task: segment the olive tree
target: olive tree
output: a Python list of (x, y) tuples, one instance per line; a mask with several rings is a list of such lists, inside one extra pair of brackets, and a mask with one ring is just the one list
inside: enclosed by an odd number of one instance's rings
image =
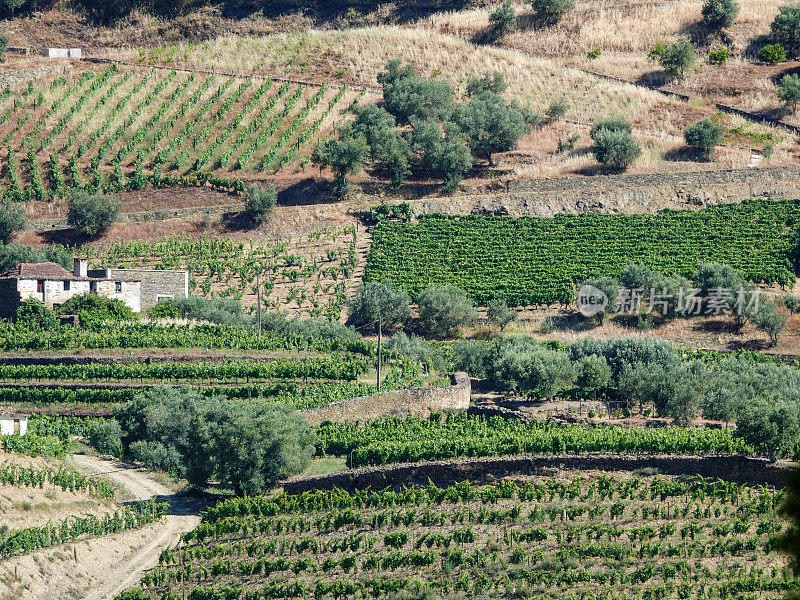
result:
[(800, 2), (792, 5), (781, 6), (778, 13), (773, 21), (771, 25), (771, 35), (774, 41), (783, 47), (787, 53), (796, 56), (800, 51)]
[(12, 235), (25, 230), (27, 226), (27, 220), (24, 209), (20, 206), (8, 203), (4, 203), (0, 205), (0, 241), (4, 244), (8, 244)]
[(473, 302), (462, 289), (451, 285), (429, 288), (420, 294), (417, 302), (420, 321), (423, 331), (428, 335), (438, 338), (444, 338), (453, 337), (458, 331), (460, 327), (474, 324), (478, 315)]
[(404, 290), (396, 288), (390, 280), (382, 282), (373, 281), (360, 284), (349, 303), (349, 321), (359, 327), (367, 326), (376, 327), (379, 317), (383, 326), (390, 328), (394, 326), (406, 324), (410, 318), (410, 297)]
[(575, 4), (574, 0), (529, 0), (538, 19), (545, 24), (550, 25), (555, 25), (569, 12), (575, 8)]
[(731, 26), (738, 14), (739, 6), (735, 0), (705, 0), (702, 9), (702, 22), (705, 27), (711, 31), (718, 33), (723, 29)]
[(666, 47), (660, 57), (661, 66), (668, 75), (683, 78), (686, 71), (696, 62), (696, 53), (693, 45), (686, 38), (681, 38), (676, 42)]
[(597, 400), (597, 391), (609, 385), (611, 378), (611, 370), (607, 362), (603, 357), (596, 355), (589, 355), (580, 359), (575, 366), (576, 381), (577, 385), (593, 394), (593, 400)]
[(743, 404), (736, 422), (736, 435), (755, 447), (759, 451), (773, 460), (784, 457), (793, 457), (798, 450), (798, 440), (800, 440), (800, 402), (787, 400), (778, 401), (774, 399), (753, 398)]
[(95, 237), (110, 228), (117, 220), (121, 212), (121, 204), (117, 199), (103, 195), (91, 194), (83, 190), (74, 190), (68, 201), (68, 211), (67, 222), (74, 230), (88, 237)]
[(253, 184), (248, 188), (245, 200), (245, 206), (248, 213), (256, 223), (263, 223), (269, 218), (273, 211), (277, 201), (277, 192), (275, 186), (271, 185), (266, 188)]
[(800, 103), (800, 75), (795, 74), (791, 75), (785, 75), (780, 81), (777, 91), (777, 96), (787, 107), (791, 106), (792, 112), (796, 112), (798, 103)]
[(487, 160), (493, 166), (492, 154), (515, 149), (519, 140), (526, 132), (527, 128), (523, 111), (515, 105), (507, 102), (502, 96), (492, 92), (485, 92), (476, 97), (473, 97), (464, 105), (457, 109), (454, 116), (456, 121), (466, 136), (468, 144), (474, 154)]
[(507, 303), (502, 299), (491, 299), (487, 305), (487, 316), (489, 321), (497, 325), (502, 332), (508, 324), (517, 319), (518, 314), (516, 309), (508, 307)]
[(702, 160), (707, 161), (711, 160), (713, 155), (714, 149), (723, 141), (724, 129), (720, 126), (713, 123), (710, 118), (706, 117), (688, 126), (684, 131), (684, 137), (687, 144), (697, 151)]
[(516, 16), (513, 7), (510, 2), (505, 0), (502, 5), (491, 12), (489, 16), (489, 35), (492, 40), (497, 40), (515, 31), (517, 27)]
[(635, 161), (641, 154), (641, 149), (632, 137), (632, 126), (627, 120), (616, 118), (609, 118), (598, 121), (592, 128), (590, 134), (594, 142), (592, 150), (598, 162), (614, 170), (623, 171)]
[(313, 158), (314, 162), (322, 166), (331, 168), (334, 174), (332, 185), (332, 191), (335, 197), (344, 197), (350, 192), (350, 187), (347, 181), (347, 176), (361, 169), (367, 157), (369, 149), (365, 137), (360, 134), (355, 134), (351, 127), (345, 127), (340, 130), (340, 134), (338, 138), (327, 139), (319, 142), (314, 152)]

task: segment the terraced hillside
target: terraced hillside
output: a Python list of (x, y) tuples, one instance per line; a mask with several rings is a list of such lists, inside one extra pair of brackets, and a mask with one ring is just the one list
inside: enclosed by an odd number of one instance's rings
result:
[(244, 189), (234, 178), (271, 174), (292, 165), (306, 166), (316, 139), (327, 134), (334, 120), (355, 101), (360, 93), (346, 87), (304, 85), (259, 78), (224, 77), (184, 71), (120, 68), (113, 66), (97, 71), (86, 70), (72, 78), (61, 77), (19, 90), (7, 89), (0, 94), (0, 133), (7, 158), (5, 197), (12, 200), (43, 200), (60, 197), (68, 187), (83, 187), (93, 190), (118, 191), (143, 188), (150, 183), (165, 185), (190, 185), (207, 181), (223, 189)]
[(691, 275), (701, 262), (712, 261), (727, 263), (742, 271), (748, 279), (769, 284), (794, 282), (797, 242), (796, 224), (800, 215), (800, 200), (752, 200), (737, 204), (720, 205), (699, 211), (665, 211), (647, 215), (560, 215), (550, 218), (463, 217), (431, 216), (421, 218), (417, 224), (382, 222), (375, 230), (365, 273), (366, 280), (390, 280), (414, 293), (419, 292), (431, 285), (453, 284), (463, 288), (478, 302), (484, 303), (495, 297), (500, 297), (515, 305), (566, 303), (573, 301), (575, 284), (591, 277), (616, 276), (630, 263), (642, 262), (665, 274)]
[(288, 598), (326, 598), (459, 597), (628, 599), (719, 598), (778, 598), (785, 589), (796, 589), (800, 582), (789, 574), (784, 558), (773, 551), (773, 536), (786, 526), (774, 513), (777, 495), (766, 489), (693, 478), (683, 480), (582, 475), (569, 477), (538, 478), (474, 488), (467, 480), (443, 489), (435, 487), (373, 492), (316, 491), (304, 494), (227, 500), (205, 513), (199, 527), (184, 536), (185, 545), (162, 553), (159, 566), (143, 578), (138, 598), (186, 597), (194, 600)]

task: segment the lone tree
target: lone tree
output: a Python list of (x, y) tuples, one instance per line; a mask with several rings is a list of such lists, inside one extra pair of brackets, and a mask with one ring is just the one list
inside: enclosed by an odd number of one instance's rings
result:
[(517, 27), (515, 12), (510, 2), (506, 0), (502, 5), (490, 13), (489, 20), (489, 35), (492, 40), (497, 40), (515, 31)]
[(708, 30), (713, 32), (718, 33), (723, 29), (731, 26), (738, 14), (739, 6), (735, 0), (706, 0), (702, 8), (702, 23)]
[(715, 147), (722, 142), (724, 130), (722, 127), (715, 124), (707, 117), (688, 126), (684, 132), (684, 136), (686, 143), (697, 151), (701, 159), (705, 161), (711, 161)]
[(422, 327), (427, 334), (433, 337), (442, 338), (453, 337), (460, 327), (473, 324), (477, 317), (473, 302), (462, 289), (449, 285), (440, 287), (431, 287), (424, 291), (418, 298), (418, 311)]
[(27, 225), (27, 219), (24, 210), (19, 206), (8, 203), (3, 203), (0, 207), (0, 240), (4, 244), (9, 243), (11, 236), (15, 233), (21, 232), (25, 230)]
[(665, 72), (669, 75), (683, 78), (686, 71), (696, 62), (696, 53), (693, 45), (686, 38), (682, 38), (673, 44), (666, 47), (660, 57), (660, 63)]
[(561, 20), (563, 16), (575, 8), (575, 4), (574, 0), (530, 0), (537, 17), (541, 21), (545, 24), (550, 25), (555, 25)]
[(391, 281), (380, 282), (372, 281), (360, 285), (349, 303), (349, 319), (352, 324), (359, 327), (366, 326), (374, 327), (380, 317), (383, 327), (390, 327), (406, 324), (410, 318), (410, 297), (404, 290), (395, 288)]
[(254, 221), (260, 224), (267, 220), (271, 216), (277, 201), (277, 192), (275, 186), (271, 185), (266, 188), (254, 184), (249, 187), (247, 193), (245, 201), (245, 206), (247, 211)]
[(9, 44), (8, 37), (4, 34), (0, 34), (0, 62), (5, 62), (6, 58), (6, 52), (8, 48)]
[(782, 46), (791, 55), (796, 56), (800, 51), (800, 3), (793, 5), (780, 7), (779, 12), (771, 24), (771, 35), (774, 41)]
[(332, 182), (332, 191), (335, 197), (343, 197), (349, 193), (350, 187), (346, 176), (359, 170), (366, 160), (369, 150), (366, 140), (362, 134), (354, 134), (351, 127), (345, 127), (340, 130), (339, 138), (321, 141), (316, 147), (313, 157), (314, 162), (322, 166), (331, 168), (334, 174), (334, 178)]
[(502, 299), (491, 299), (487, 305), (487, 316), (489, 321), (497, 325), (502, 332), (508, 324), (517, 319), (518, 314), (516, 309), (508, 307), (507, 303)]
[(68, 212), (67, 223), (76, 231), (88, 237), (95, 237), (110, 228), (117, 220), (121, 212), (121, 204), (117, 199), (103, 195), (94, 195), (82, 190), (74, 190), (68, 201)]
[(626, 120), (615, 116), (597, 121), (590, 130), (590, 135), (595, 143), (593, 150), (598, 162), (613, 169), (622, 171), (632, 164), (641, 153), (641, 149), (632, 138), (632, 125)]
[(796, 74), (791, 75), (785, 75), (781, 80), (777, 92), (778, 98), (788, 106), (790, 105), (793, 113), (797, 111), (797, 106), (800, 101), (800, 75)]

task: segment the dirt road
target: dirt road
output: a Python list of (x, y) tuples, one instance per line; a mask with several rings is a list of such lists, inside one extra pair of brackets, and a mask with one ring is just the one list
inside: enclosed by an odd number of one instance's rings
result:
[(200, 520), (198, 506), (189, 500), (150, 478), (145, 471), (133, 468), (115, 461), (82, 455), (73, 455), (74, 464), (82, 471), (102, 473), (113, 484), (117, 485), (136, 500), (153, 500), (170, 502), (170, 508), (162, 526), (155, 535), (145, 545), (123, 560), (111, 566), (111, 571), (100, 585), (87, 590), (82, 597), (86, 600), (109, 600), (123, 590), (136, 584), (144, 571), (157, 565), (160, 552), (166, 547), (177, 543), (182, 533), (196, 527)]

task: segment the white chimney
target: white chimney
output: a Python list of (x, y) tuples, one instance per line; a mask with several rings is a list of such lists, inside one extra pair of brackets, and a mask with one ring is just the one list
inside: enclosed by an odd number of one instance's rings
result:
[(77, 277), (87, 277), (88, 267), (88, 259), (84, 258), (74, 258), (74, 275)]

